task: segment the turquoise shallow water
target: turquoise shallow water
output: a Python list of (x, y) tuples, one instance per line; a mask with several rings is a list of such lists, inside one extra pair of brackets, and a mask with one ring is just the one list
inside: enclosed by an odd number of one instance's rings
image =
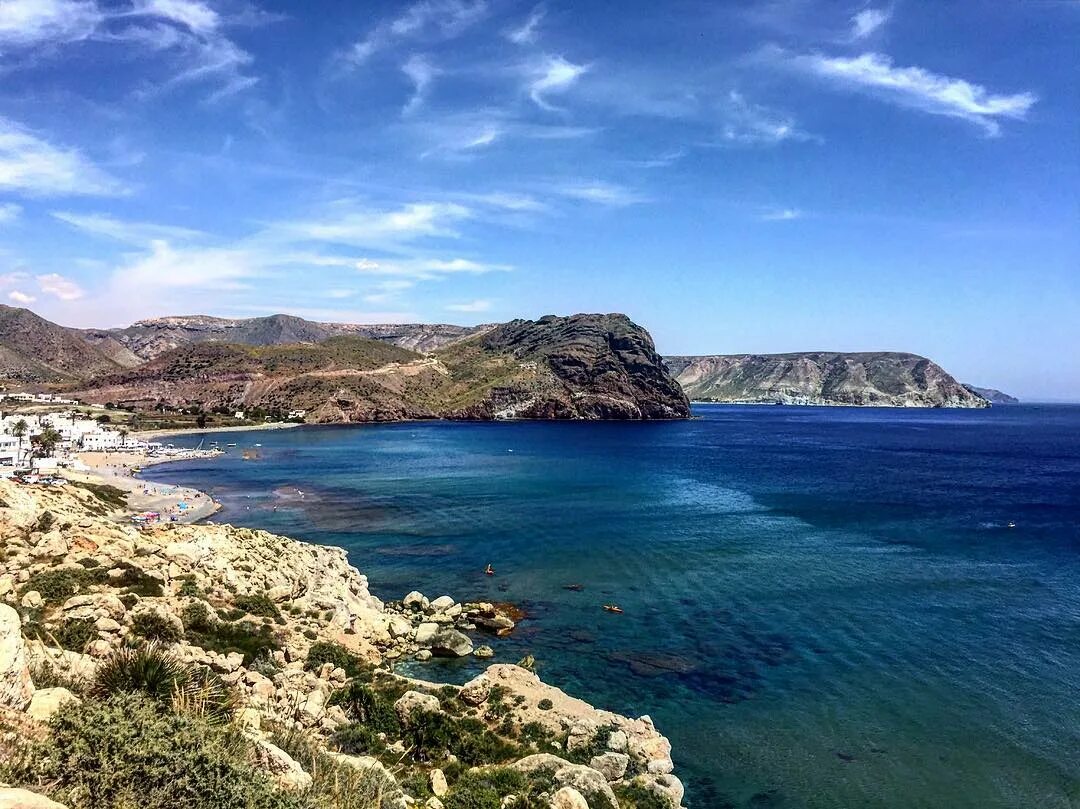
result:
[[(672, 740), (692, 809), (731, 807), (1080, 807), (1080, 406), (1014, 406), (982, 411), (905, 411), (869, 409), (705, 406), (693, 421), (655, 424), (582, 423), (418, 424), (312, 428), (215, 436), (240, 445), (226, 458), (158, 467), (146, 476), (207, 489), (226, 506), (222, 519), (345, 547), (381, 598), (399, 598), (407, 591), (518, 601), (530, 614), (511, 638), (495, 643), (499, 661), (535, 654), (543, 677), (597, 704), (634, 715), (649, 713)], [(477, 668), (473, 662), (438, 663), (433, 675), (463, 681)], [(242, 461), (238, 450), (262, 443), (258, 460)], [(600, 607), (615, 600), (627, 611), (616, 617)], [(489, 560), (499, 572), (493, 579), (480, 573)]]

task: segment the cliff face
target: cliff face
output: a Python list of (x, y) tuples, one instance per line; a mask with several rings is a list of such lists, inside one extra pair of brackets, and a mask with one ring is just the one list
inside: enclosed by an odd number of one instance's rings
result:
[(479, 327), (466, 327), (442, 324), (382, 324), (368, 325), (315, 322), (292, 316), (279, 314), (265, 317), (238, 319), (219, 318), (199, 315), (166, 317), (139, 321), (125, 328), (89, 330), (82, 331), (88, 341), (96, 345), (118, 346), (141, 361), (152, 360), (171, 350), (190, 345), (211, 342), (258, 346), (282, 345), (320, 342), (332, 337), (349, 335), (376, 340), (412, 350), (425, 352), (434, 350), (476, 332)]
[(479, 337), (449, 349), (440, 356), (452, 370), (456, 365), (468, 366), (467, 352), (477, 350), (503, 366), (500, 372), (489, 374), (490, 381), (474, 390), (476, 401), (466, 402), (452, 412), (463, 419), (505, 417), (591, 419), (660, 419), (689, 417), (689, 400), (664, 367), (648, 332), (621, 314), (584, 314), (567, 317), (548, 316), (535, 321), (518, 320), (495, 327)]
[(919, 355), (895, 352), (842, 353), (809, 352), (771, 355), (672, 356), (664, 359), (668, 368), (692, 399), (703, 401), (867, 406), (980, 408), (990, 406), (987, 400), (964, 387), (938, 365)]
[(415, 418), (495, 419), (506, 418), (569, 419), (639, 419), (686, 418), (689, 414), (688, 400), (664, 368), (647, 332), (622, 315), (579, 315), (513, 322), (493, 327), (426, 355), (385, 342), (343, 335), (315, 343), (252, 346), (212, 342), (196, 343), (173, 349), (135, 369), (98, 377), (73, 393), (86, 401), (123, 403), (149, 408), (160, 402), (179, 407), (246, 409), (257, 407), (270, 411), (306, 410), (310, 422), (388, 421)]

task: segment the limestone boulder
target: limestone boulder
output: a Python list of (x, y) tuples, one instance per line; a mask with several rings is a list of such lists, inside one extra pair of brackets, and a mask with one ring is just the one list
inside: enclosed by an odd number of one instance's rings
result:
[(544, 770), (551, 772), (556, 785), (560, 787), (570, 787), (582, 794), (601, 794), (611, 806), (619, 806), (618, 802), (604, 775), (588, 766), (574, 764), (551, 754), (541, 753), (528, 756), (509, 765), (512, 769), (528, 774)]
[(78, 705), (82, 700), (66, 688), (59, 687), (39, 689), (34, 692), (26, 711), (27, 715), (36, 720), (47, 723), (53, 716), (58, 711), (65, 705)]
[(435, 696), (415, 691), (406, 691), (393, 705), (398, 716), (405, 725), (413, 724), (418, 716), (424, 713), (437, 713), (441, 711), (439, 700)]
[(561, 787), (552, 797), (550, 803), (551, 809), (590, 809), (589, 804), (582, 794), (572, 787)]
[(430, 640), (429, 647), (433, 655), (443, 657), (463, 657), (469, 655), (473, 652), (473, 644), (470, 638), (458, 630), (447, 627), (441, 627)]
[(68, 809), (65, 805), (56, 802), (44, 796), (24, 789), (10, 788), (0, 788), (0, 809)]
[(311, 775), (304, 771), (303, 767), (280, 748), (265, 739), (257, 739), (255, 743), (256, 762), (259, 767), (268, 774), (279, 787), (292, 791), (301, 791), (311, 786), (313, 780)]
[(629, 756), (624, 753), (608, 752), (591, 758), (589, 767), (602, 773), (609, 782), (619, 781), (625, 775), (630, 761)]

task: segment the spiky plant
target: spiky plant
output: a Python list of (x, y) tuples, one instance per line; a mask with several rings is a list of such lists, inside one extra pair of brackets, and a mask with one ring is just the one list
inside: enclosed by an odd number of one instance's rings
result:
[(150, 642), (130, 648), (121, 648), (114, 652), (100, 664), (90, 690), (92, 695), (103, 698), (119, 693), (143, 693), (158, 702), (168, 704), (178, 686), (186, 684), (192, 678), (192, 669), (156, 643)]

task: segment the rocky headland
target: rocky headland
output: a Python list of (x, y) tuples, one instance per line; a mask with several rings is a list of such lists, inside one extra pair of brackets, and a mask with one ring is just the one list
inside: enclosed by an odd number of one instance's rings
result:
[(866, 352), (860, 353), (807, 352), (765, 355), (666, 356), (664, 360), (668, 369), (693, 401), (768, 404), (973, 408), (990, 407), (990, 401), (958, 382), (940, 366), (925, 357), (901, 352)]
[[(152, 800), (147, 785), (181, 753), (169, 749), (121, 753), (124, 745), (166, 722), (172, 734), (201, 732), (194, 745), (227, 738), (228, 766), (243, 786), (245, 806), (357, 809), (364, 807), (548, 807), (582, 809), (681, 806), (683, 789), (673, 770), (670, 745), (647, 717), (633, 719), (595, 708), (538, 679), (527, 660), (518, 665), (495, 664), (462, 687), (395, 674), (399, 661), (463, 656), (490, 657), (500, 635), (514, 630), (514, 617), (500, 606), (411, 593), (389, 605), (371, 595), (366, 577), (350, 564), (344, 551), (235, 526), (164, 524), (137, 530), (117, 506), (116, 491), (92, 485), (32, 486), (0, 481), (0, 779), (0, 805), (16, 807), (106, 807), (166, 805), (208, 806), (181, 790), (209, 790), (179, 778), (157, 786)], [(178, 672), (162, 691), (161, 670)], [(230, 790), (228, 779), (218, 779), (215, 789)], [(205, 757), (182, 768), (204, 766)]]
[(21, 308), (0, 307), (0, 375), (35, 391), (46, 390), (85, 402), (144, 414), (172, 412), (212, 419), (249, 413), (254, 420), (295, 418), (311, 423), (374, 422), (440, 418), (470, 420), (523, 419), (673, 419), (690, 417), (687, 397), (665, 368), (648, 332), (623, 314), (580, 314), (466, 328), (446, 325), (359, 325), (318, 323), (283, 315), (242, 321), (196, 316), (142, 321), (126, 329), (86, 331), (62, 327)]

